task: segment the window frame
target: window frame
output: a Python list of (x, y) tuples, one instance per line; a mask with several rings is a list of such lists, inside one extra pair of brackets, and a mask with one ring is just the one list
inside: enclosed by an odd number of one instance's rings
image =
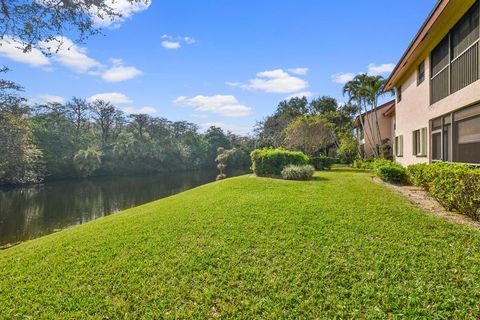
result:
[[(476, 166), (480, 166), (480, 153), (478, 163), (455, 161), (459, 157), (457, 148), (458, 142), (458, 124), (466, 120), (472, 119), (480, 117), (480, 103), (476, 103), (450, 112), (441, 116), (430, 120), (430, 132), (428, 136), (430, 143), (430, 153), (429, 158), (430, 162), (445, 162), (465, 164)], [(441, 137), (440, 146), (441, 159), (433, 159), (433, 136), (439, 133)], [(438, 123), (440, 120), (440, 124), (434, 127), (434, 123)], [(449, 150), (444, 150), (446, 145)]]
[(424, 60), (418, 65), (417, 70), (417, 86), (418, 86), (423, 83), (426, 79), (426, 73), (425, 64), (425, 60)]
[[(475, 55), (469, 55), (470, 50), (474, 52), (480, 53), (480, 1), (476, 0), (472, 5), (465, 13), (446, 34), (444, 38), (430, 51), (430, 73), (429, 77), (430, 87), (430, 106), (461, 90), (471, 84), (480, 80), (480, 56), (476, 60), (477, 68), (467, 69), (471, 71), (461, 72), (471, 61)], [(461, 28), (462, 24), (468, 20), (470, 24), (477, 19), (478, 27), (472, 28), (468, 36), (476, 29), (478, 34), (473, 34), (469, 40), (473, 42), (467, 46), (465, 50), (456, 53), (454, 39)], [(441, 53), (444, 49), (448, 51), (442, 60), (434, 59), (434, 55)], [(466, 60), (463, 62), (457, 62), (460, 58)], [(446, 60), (446, 65), (439, 63)], [(457, 45), (462, 43), (458, 41)], [(467, 77), (468, 80), (463, 79)]]
[(427, 139), (428, 141), (427, 133), (427, 129), (426, 127), (413, 131), (412, 134), (412, 152), (414, 156), (419, 157), (426, 157), (427, 155), (427, 143), (428, 145)]
[(404, 153), (403, 152), (403, 135), (398, 135), (400, 136), (396, 136), (395, 139), (394, 147), (395, 157), (403, 157)]

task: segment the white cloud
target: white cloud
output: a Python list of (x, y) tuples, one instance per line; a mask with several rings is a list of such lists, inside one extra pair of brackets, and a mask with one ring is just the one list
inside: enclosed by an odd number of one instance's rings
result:
[(226, 131), (229, 131), (235, 134), (241, 135), (246, 136), (244, 135), (249, 135), (253, 130), (253, 126), (248, 126), (229, 124), (224, 123), (220, 122), (211, 122), (209, 123), (205, 123), (199, 124), (200, 130), (204, 131), (208, 130), (211, 126), (219, 127)]
[[(372, 76), (387, 75), (391, 73), (395, 67), (395, 64), (389, 63), (385, 64), (377, 65), (375, 63), (371, 63), (368, 65), (368, 69), (367, 74)], [(348, 72), (346, 73), (339, 73), (332, 75), (332, 81), (340, 84), (344, 84), (354, 79), (354, 77), (359, 73)]]
[(176, 98), (173, 102), (173, 103), (178, 104), (182, 104), (180, 103), (187, 102), (185, 101), (189, 98), (185, 96), (180, 96)]
[(50, 67), (53, 61), (75, 72), (95, 76), (99, 76), (104, 80), (110, 82), (118, 82), (134, 78), (142, 74), (140, 70), (132, 66), (124, 66), (122, 59), (112, 59), (113, 64), (108, 70), (104, 65), (87, 54), (87, 49), (79, 46), (70, 39), (63, 36), (59, 36), (54, 39), (40, 43), (41, 49), (52, 53), (51, 58), (46, 57), (39, 48), (33, 48), (25, 54), (21, 48), (22, 43), (20, 41), (10, 37), (5, 37), (0, 42), (0, 56), (3, 56), (11, 60), (27, 64), (33, 67), (41, 67), (47, 70), (51, 70)]
[(113, 66), (109, 69), (103, 72), (101, 76), (105, 81), (110, 82), (118, 82), (128, 80), (136, 77), (142, 74), (140, 70), (134, 67), (130, 66), (124, 66), (122, 59), (113, 59)]
[(133, 102), (129, 97), (124, 94), (115, 92), (110, 92), (112, 93), (103, 93), (97, 94), (92, 96), (87, 99), (90, 103), (96, 100), (102, 100), (107, 101), (113, 104), (128, 104)]
[(28, 103), (32, 105), (34, 104), (38, 104), (57, 103), (63, 104), (66, 102), (64, 98), (60, 96), (52, 95), (44, 94), (46, 95), (40, 95), (34, 98), (28, 100)]
[(289, 74), (283, 70), (281, 69), (275, 69), (277, 70), (265, 71), (257, 73), (257, 77), (264, 78), (270, 78), (274, 79), (283, 78), (288, 78), (289, 76)]
[(309, 98), (311, 97), (315, 94), (309, 91), (304, 91), (306, 92), (301, 92), (293, 94), (285, 98), (288, 100), (292, 99), (293, 98), (297, 98), (295, 97), (302, 98), (304, 97)]
[(151, 107), (143, 107), (139, 108), (129, 107), (124, 107), (120, 109), (127, 114), (153, 114), (157, 112), (157, 111), (155, 108)]
[(196, 39), (190, 36), (176, 36), (165, 34), (160, 37), (165, 41), (160, 42), (162, 43), (161, 44), (164, 48), (169, 49), (179, 49), (183, 46), (181, 45), (184, 44), (191, 45), (197, 43)]
[(345, 84), (350, 81), (354, 79), (356, 75), (355, 73), (339, 73), (332, 75), (332, 78), (333, 82), (341, 84)]
[(376, 76), (380, 75), (389, 74), (394, 70), (395, 66), (396, 65), (392, 63), (377, 65), (373, 63), (370, 63), (368, 67), (368, 74), (371, 75)]
[(121, 22), (122, 22), (129, 18), (136, 13), (143, 11), (148, 9), (151, 4), (151, 0), (134, 1), (126, 0), (107, 0), (106, 3), (109, 7), (113, 9), (113, 12), (117, 13), (120, 16), (113, 19), (108, 18), (99, 16), (94, 13), (92, 15), (94, 21), (97, 26), (102, 27), (112, 27), (114, 28), (119, 26)]
[(98, 70), (104, 66), (100, 62), (88, 56), (86, 48), (78, 47), (73, 41), (68, 38), (63, 36), (60, 36), (55, 39), (48, 42), (43, 42), (41, 45), (48, 50), (52, 51), (53, 59), (62, 65), (78, 73), (85, 73), (98, 74)]
[(185, 43), (190, 44), (195, 44), (197, 42), (196, 39), (192, 38), (193, 37), (185, 36), (187, 37), (183, 37), (183, 41), (184, 39)]
[(281, 69), (276, 69), (257, 73), (257, 78), (249, 80), (248, 83), (229, 82), (225, 83), (230, 86), (237, 87), (244, 89), (257, 90), (272, 93), (289, 93), (298, 92), (308, 88), (309, 85), (308, 82), (300, 78), (291, 75), (285, 71)]
[(290, 71), (292, 74), (301, 75), (307, 75), (307, 74), (309, 70), (308, 68), (292, 68), (294, 69), (289, 69), (289, 73)]
[(207, 112), (221, 115), (227, 117), (245, 117), (251, 115), (253, 111), (252, 108), (242, 104), (233, 96), (229, 95), (223, 95), (207, 96), (199, 95), (192, 98), (188, 98), (183, 96), (179, 97), (172, 102), (194, 108), (198, 112)]
[(29, 52), (24, 53), (20, 47), (22, 42), (12, 37), (5, 36), (3, 39), (0, 39), (0, 55), (14, 61), (24, 63), (34, 67), (44, 67), (50, 65), (50, 61), (40, 50), (36, 48), (32, 48)]
[(181, 44), (179, 42), (169, 41), (166, 40), (161, 42), (162, 46), (167, 49), (177, 49), (181, 48)]

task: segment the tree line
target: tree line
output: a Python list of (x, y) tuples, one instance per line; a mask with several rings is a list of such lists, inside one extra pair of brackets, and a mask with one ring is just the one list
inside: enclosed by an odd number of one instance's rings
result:
[(17, 85), (3, 80), (0, 93), (0, 184), (23, 184), (34, 183), (47, 179), (74, 178), (96, 175), (115, 175), (172, 172), (214, 168), (218, 148), (234, 150), (228, 160), (228, 168), (249, 168), (249, 154), (254, 147), (254, 140), (225, 131), (217, 127), (211, 127), (202, 134), (197, 125), (186, 121), (170, 121), (164, 118), (151, 116), (144, 114), (126, 114), (107, 101), (98, 100), (90, 102), (77, 96), (66, 103), (48, 103), (34, 106), (28, 105), (26, 100), (11, 92), (21, 88)]

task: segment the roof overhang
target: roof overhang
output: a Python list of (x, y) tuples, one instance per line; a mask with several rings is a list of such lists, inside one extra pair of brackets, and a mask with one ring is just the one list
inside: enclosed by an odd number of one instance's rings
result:
[(391, 90), (401, 82), (407, 73), (411, 70), (415, 63), (420, 62), (419, 59), (424, 59), (427, 54), (431, 51), (468, 9), (474, 4), (476, 0), (439, 0), (408, 47), (388, 79), (385, 87), (385, 91)]

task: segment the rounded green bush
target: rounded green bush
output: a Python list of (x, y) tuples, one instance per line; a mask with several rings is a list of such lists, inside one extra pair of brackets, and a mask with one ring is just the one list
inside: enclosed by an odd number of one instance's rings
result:
[(283, 149), (263, 148), (265, 149), (256, 149), (251, 154), (253, 172), (258, 176), (279, 176), (284, 168), (289, 165), (304, 165), (309, 164), (310, 160), (304, 153), (296, 151), (290, 151)]
[(283, 179), (288, 180), (300, 180), (298, 181), (307, 180), (311, 180), (314, 174), (315, 170), (315, 168), (311, 165), (303, 165), (299, 166), (295, 165), (289, 165), (282, 170), (281, 174)]
[(378, 177), (384, 181), (392, 183), (395, 183), (400, 184), (406, 182), (407, 178), (407, 174), (405, 168), (397, 164), (385, 164), (383, 165), (377, 166), (375, 171)]

